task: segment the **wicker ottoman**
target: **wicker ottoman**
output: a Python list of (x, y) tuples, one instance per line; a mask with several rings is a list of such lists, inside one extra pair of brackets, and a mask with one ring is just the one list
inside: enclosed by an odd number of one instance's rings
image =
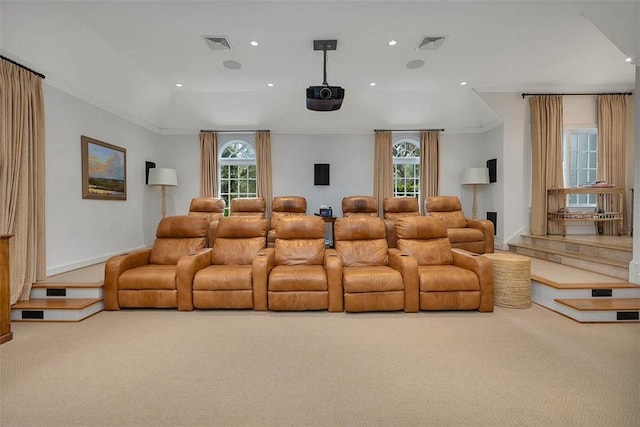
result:
[(530, 258), (524, 256), (511, 253), (488, 253), (483, 255), (490, 259), (492, 263), (494, 276), (494, 304), (498, 306), (510, 308), (529, 308), (531, 304), (531, 262)]

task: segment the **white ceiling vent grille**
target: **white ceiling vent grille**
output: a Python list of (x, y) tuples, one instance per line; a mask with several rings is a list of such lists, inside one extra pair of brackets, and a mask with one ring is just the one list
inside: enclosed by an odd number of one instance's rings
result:
[(445, 36), (425, 36), (420, 42), (416, 48), (416, 50), (434, 50), (439, 48), (445, 40)]
[(227, 38), (223, 36), (203, 36), (204, 39), (210, 48), (214, 51), (231, 51), (232, 49), (231, 45)]

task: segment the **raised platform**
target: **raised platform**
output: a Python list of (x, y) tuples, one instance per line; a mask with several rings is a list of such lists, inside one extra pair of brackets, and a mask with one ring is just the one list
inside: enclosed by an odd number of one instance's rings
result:
[(75, 322), (80, 321), (103, 310), (104, 306), (102, 299), (79, 299), (31, 299), (27, 301), (20, 301), (12, 306), (11, 317), (11, 321), (45, 321), (68, 322)]

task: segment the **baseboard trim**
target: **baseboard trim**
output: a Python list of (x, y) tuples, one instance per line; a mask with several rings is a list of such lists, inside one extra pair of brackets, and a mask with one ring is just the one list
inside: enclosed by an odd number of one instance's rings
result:
[(86, 267), (101, 263), (106, 261), (113, 256), (129, 252), (135, 250), (144, 248), (146, 246), (136, 247), (137, 248), (124, 249), (121, 251), (115, 252), (97, 257), (76, 262), (68, 264), (60, 265), (47, 268), (46, 277), (64, 273)]

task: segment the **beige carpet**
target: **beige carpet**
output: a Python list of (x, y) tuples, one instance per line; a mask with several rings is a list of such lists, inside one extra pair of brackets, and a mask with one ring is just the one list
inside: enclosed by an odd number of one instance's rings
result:
[(0, 346), (0, 426), (304, 426), (311, 425), (352, 426), (450, 425), (459, 426), (636, 426), (640, 425), (640, 324), (581, 324), (535, 305), (529, 309), (517, 310), (497, 307), (493, 314), (469, 312), (343, 314), (339, 313), (296, 313), (208, 311), (136, 310), (105, 312), (79, 323), (13, 323), (14, 341)]

